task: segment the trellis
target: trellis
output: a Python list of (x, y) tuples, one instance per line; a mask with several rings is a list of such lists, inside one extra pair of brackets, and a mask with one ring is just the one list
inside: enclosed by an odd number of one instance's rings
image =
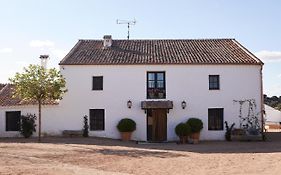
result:
[[(234, 103), (239, 103), (239, 116), (238, 116), (240, 120), (240, 127), (241, 129), (250, 130), (261, 130), (260, 122), (258, 118), (259, 112), (258, 113), (256, 112), (257, 108), (257, 106), (255, 100), (256, 99), (246, 99), (244, 100), (234, 100), (233, 99)], [(248, 106), (247, 116), (243, 116), (243, 111), (242, 111), (244, 106)]]

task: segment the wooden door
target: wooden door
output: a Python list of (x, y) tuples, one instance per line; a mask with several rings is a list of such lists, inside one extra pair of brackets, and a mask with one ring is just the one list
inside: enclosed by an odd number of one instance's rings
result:
[(149, 109), (147, 115), (147, 129), (148, 127), (147, 134), (147, 139), (150, 141), (154, 141), (159, 142), (168, 140), (167, 139), (167, 114), (165, 109)]

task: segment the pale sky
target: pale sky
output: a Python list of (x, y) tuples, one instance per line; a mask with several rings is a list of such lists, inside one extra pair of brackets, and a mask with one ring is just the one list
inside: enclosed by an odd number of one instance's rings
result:
[(53, 67), (57, 67), (58, 63), (79, 39), (102, 39), (103, 35), (107, 34), (111, 34), (114, 39), (125, 39), (127, 34), (127, 29), (125, 25), (116, 25), (116, 19), (137, 19), (136, 25), (131, 27), (131, 39), (175, 39), (222, 38), (234, 38), (265, 62), (264, 71), (264, 90), (266, 94), (271, 95), (281, 96), (281, 1), (277, 0), (234, 0), (236, 1), (226, 0), (140, 0), (131, 1), (129, 0), (105, 0), (107, 1), (84, 0), (0, 0), (0, 82), (4, 83), (8, 82), (8, 78), (13, 76), (17, 72), (21, 72), (23, 67), (32, 64), (39, 64), (39, 54), (49, 54), (51, 58), (49, 66)]

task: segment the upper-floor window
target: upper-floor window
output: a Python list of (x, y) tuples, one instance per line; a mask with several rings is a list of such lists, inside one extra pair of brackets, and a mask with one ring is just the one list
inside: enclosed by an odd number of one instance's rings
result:
[(19, 131), (20, 129), (20, 121), (21, 111), (7, 111), (6, 114), (6, 131)]
[(220, 80), (219, 82), (220, 78), (219, 75), (209, 75), (209, 90), (219, 90), (220, 88)]
[(148, 72), (147, 75), (147, 98), (150, 99), (165, 99), (166, 97), (166, 93), (165, 76), (165, 72)]
[(93, 90), (103, 90), (103, 76), (93, 76), (92, 89)]

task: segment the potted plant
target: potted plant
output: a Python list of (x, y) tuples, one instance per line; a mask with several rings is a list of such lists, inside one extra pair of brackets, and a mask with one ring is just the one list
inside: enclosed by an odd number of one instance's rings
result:
[(127, 118), (125, 118), (120, 120), (117, 126), (117, 128), (119, 131), (121, 135), (121, 139), (124, 141), (128, 141), (132, 138), (131, 137), (132, 132), (136, 130), (136, 124), (134, 120)]
[(149, 98), (154, 98), (154, 94), (155, 94), (153, 89), (148, 89), (148, 94)]
[(175, 131), (177, 135), (180, 139), (180, 143), (185, 144), (187, 142), (188, 138), (188, 137), (191, 133), (191, 128), (189, 124), (185, 123), (180, 123), (175, 127)]
[(234, 122), (229, 128), (228, 122), (226, 121), (225, 120), (225, 125), (226, 129), (225, 138), (227, 141), (232, 141), (231, 136), (232, 131), (235, 124)]
[(189, 120), (188, 118), (187, 124), (189, 124), (191, 128), (191, 138), (194, 144), (195, 144), (199, 143), (200, 133), (200, 132), (203, 128), (203, 124), (202, 120), (201, 120), (197, 118), (190, 118)]
[(164, 97), (164, 93), (163, 92), (159, 92), (158, 95), (159, 98), (163, 98)]
[(83, 137), (89, 137), (89, 129), (88, 120), (88, 116), (86, 115), (82, 118), (84, 118), (83, 134)]

